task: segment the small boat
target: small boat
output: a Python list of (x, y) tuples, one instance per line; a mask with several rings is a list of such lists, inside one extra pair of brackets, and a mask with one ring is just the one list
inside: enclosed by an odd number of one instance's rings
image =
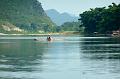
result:
[(112, 36), (116, 37), (120, 37), (120, 30), (116, 30), (118, 31), (113, 31), (111, 35)]
[(51, 41), (52, 40), (51, 37), (47, 37), (47, 41)]
[(35, 38), (34, 41), (35, 41), (39, 40)]

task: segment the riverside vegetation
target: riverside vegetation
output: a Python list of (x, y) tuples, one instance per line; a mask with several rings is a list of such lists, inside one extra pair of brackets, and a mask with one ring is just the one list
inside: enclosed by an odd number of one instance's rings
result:
[(58, 27), (58, 30), (62, 29), (60, 30), (63, 31), (79, 31), (80, 33), (87, 34), (92, 34), (96, 33), (99, 34), (97, 33), (102, 34), (111, 34), (115, 31), (119, 31), (120, 29), (120, 4), (111, 3), (113, 4), (108, 6), (109, 7), (104, 7), (92, 9), (92, 8), (88, 11), (86, 11), (80, 14), (80, 15), (79, 19), (80, 18), (79, 20), (78, 18), (79, 22), (67, 22), (61, 25), (61, 27)]
[(85, 33), (91, 34), (92, 33), (96, 32), (104, 34), (112, 33), (112, 31), (117, 30), (119, 30), (120, 28), (120, 4), (116, 5), (118, 4), (112, 3), (112, 5), (107, 6), (109, 7), (105, 7), (99, 8), (91, 9), (88, 11), (86, 11), (81, 14), (80, 13), (80, 18), (79, 20), (81, 21), (81, 25), (79, 26), (84, 27), (85, 27)]
[(112, 31), (119, 30), (120, 28), (120, 4), (117, 4), (113, 3), (107, 7), (106, 7), (91, 9), (80, 14), (80, 18), (78, 22), (66, 22), (59, 26), (58, 26), (53, 22), (51, 20), (47, 15), (41, 5), (41, 3), (36, 0), (1, 0), (0, 5), (0, 33), (8, 33), (6, 34), (15, 33), (21, 33), (25, 34), (32, 33), (37, 33), (37, 34), (41, 33), (58, 32), (79, 32), (85, 34), (85, 33), (90, 34), (96, 33), (96, 32), (101, 34), (105, 34), (112, 33)]

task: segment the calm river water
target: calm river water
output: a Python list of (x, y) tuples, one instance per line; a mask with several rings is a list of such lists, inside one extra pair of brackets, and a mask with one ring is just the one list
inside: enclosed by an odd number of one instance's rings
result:
[[(48, 42), (46, 40), (46, 36), (0, 36), (0, 79), (120, 79), (120, 39), (118, 38), (104, 37), (91, 37), (71, 36), (53, 36), (54, 41)], [(39, 39), (38, 41), (32, 40), (35, 38)]]

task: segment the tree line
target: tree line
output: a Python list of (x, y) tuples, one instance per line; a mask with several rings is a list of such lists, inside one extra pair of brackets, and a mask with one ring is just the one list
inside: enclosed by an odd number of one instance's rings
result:
[(81, 14), (80, 15), (80, 19), (78, 19), (82, 22), (81, 23), (80, 27), (85, 27), (84, 31), (86, 32), (84, 33), (90, 33), (88, 34), (96, 32), (101, 33), (105, 33), (103, 34), (107, 33), (111, 33), (113, 30), (117, 30), (120, 29), (120, 4), (116, 5), (118, 4), (112, 3), (112, 4), (107, 7), (106, 7), (91, 9), (88, 11), (86, 11)]

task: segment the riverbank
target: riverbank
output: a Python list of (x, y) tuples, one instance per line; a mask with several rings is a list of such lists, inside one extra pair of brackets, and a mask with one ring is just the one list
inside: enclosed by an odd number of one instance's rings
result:
[(25, 33), (21, 34), (10, 34), (0, 33), (0, 35), (43, 35), (41, 36), (46, 35), (66, 35), (77, 34), (81, 34), (78, 32), (71, 31), (67, 31), (65, 32), (53, 33), (42, 33), (38, 34), (40, 33), (33, 34), (35, 33), (31, 34), (27, 33), (23, 34)]
[(0, 35), (60, 35), (62, 33), (49, 33), (37, 34), (8, 34), (0, 33)]

